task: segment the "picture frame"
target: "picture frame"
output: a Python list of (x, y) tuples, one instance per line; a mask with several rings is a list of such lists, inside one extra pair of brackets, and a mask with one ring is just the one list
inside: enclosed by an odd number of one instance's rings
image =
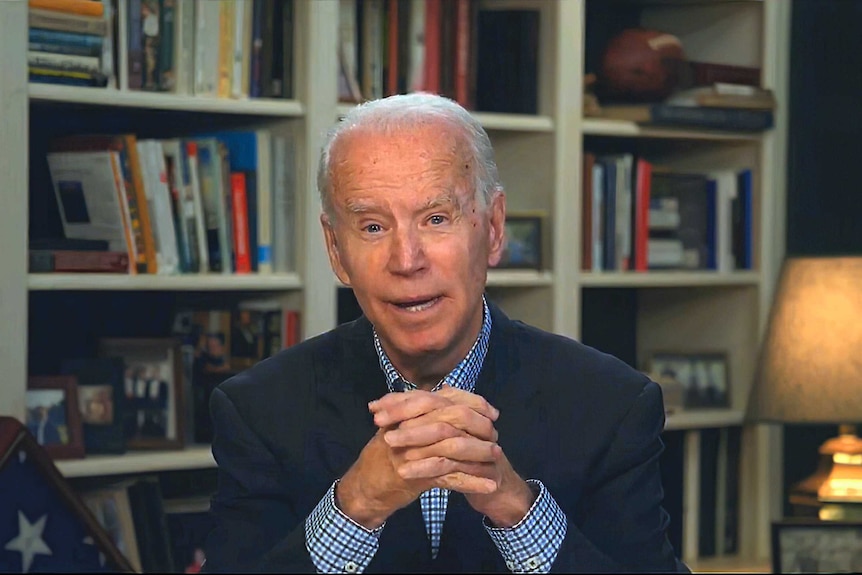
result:
[(62, 374), (74, 375), (77, 379), (77, 393), (86, 454), (123, 454), (126, 450), (126, 440), (124, 432), (124, 421), (126, 412), (124, 388), (124, 364), (122, 358), (78, 358), (62, 360), (60, 370)]
[(675, 409), (685, 410), (698, 409), (725, 409), (731, 407), (729, 358), (725, 351), (682, 352), (678, 351), (659, 351), (651, 354), (648, 361), (647, 374), (663, 388), (666, 409), (671, 412)]
[(772, 523), (771, 537), (773, 573), (862, 573), (862, 522), (820, 521), (810, 518), (782, 519)]
[(500, 262), (494, 267), (506, 269), (530, 269), (541, 270), (543, 266), (543, 223), (545, 218), (541, 215), (535, 214), (508, 214), (505, 221), (505, 232), (503, 253)]
[(117, 548), (131, 564), (135, 572), (143, 573), (132, 511), (128, 491), (129, 482), (122, 482), (95, 489), (87, 490), (80, 494), (81, 499), (100, 525), (110, 537)]
[(182, 449), (185, 443), (185, 413), (184, 372), (182, 364), (181, 342), (174, 338), (104, 338), (99, 341), (99, 356), (104, 358), (113, 357), (123, 358), (124, 366), (123, 389), (125, 401), (124, 434), (127, 449)]
[(25, 426), (53, 460), (83, 458), (85, 453), (82, 426), (78, 409), (77, 386), (77, 379), (70, 375), (53, 375), (49, 376), (29, 376), (25, 395), (26, 413)]

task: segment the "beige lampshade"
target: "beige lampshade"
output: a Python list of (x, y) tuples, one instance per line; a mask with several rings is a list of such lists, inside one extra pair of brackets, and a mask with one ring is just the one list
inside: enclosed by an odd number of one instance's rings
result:
[(854, 423), (862, 421), (862, 257), (809, 257), (805, 258), (788, 258), (784, 264), (756, 377), (753, 386), (748, 416), (752, 420), (793, 423)]

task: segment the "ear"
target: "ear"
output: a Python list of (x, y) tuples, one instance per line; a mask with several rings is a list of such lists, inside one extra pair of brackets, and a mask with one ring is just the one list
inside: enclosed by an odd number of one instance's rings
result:
[(506, 206), (505, 194), (500, 190), (494, 194), (488, 207), (489, 227), (488, 226), (489, 241), (488, 265), (492, 267), (498, 264), (502, 256), (505, 242), (505, 228)]
[(347, 286), (351, 286), (349, 276), (345, 269), (341, 260), (341, 256), (339, 250), (339, 246), (333, 223), (330, 221), (328, 216), (325, 213), (320, 215), (320, 220), (324, 235), (328, 255), (332, 270), (341, 282)]

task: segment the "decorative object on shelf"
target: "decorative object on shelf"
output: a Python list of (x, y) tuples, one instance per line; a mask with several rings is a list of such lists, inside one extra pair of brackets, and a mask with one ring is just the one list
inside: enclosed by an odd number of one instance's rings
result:
[(506, 216), (505, 229), (505, 244), (501, 260), (496, 267), (514, 269), (542, 269), (543, 222), (545, 218), (538, 214), (511, 214)]
[(29, 376), (26, 394), (26, 426), (37, 442), (54, 459), (80, 458), (84, 456), (83, 434), (78, 406), (77, 389), (77, 379), (73, 376)]
[(862, 573), (862, 523), (845, 523), (821, 522), (797, 519), (780, 521), (772, 524), (772, 573)]
[[(687, 352), (656, 352), (650, 357), (647, 371), (656, 382), (673, 393), (666, 399), (666, 408), (677, 407), (681, 409), (730, 408), (730, 388), (728, 358), (726, 353), (717, 351), (693, 353)], [(677, 404), (674, 399), (679, 396), (681, 401)]]
[(0, 572), (134, 572), (133, 568), (101, 527), (51, 461), (44, 446), (40, 447), (35, 437), (17, 419), (0, 416), (0, 515), (4, 520), (0, 525)]
[(862, 337), (862, 257), (791, 257), (784, 262), (747, 414), (749, 420), (761, 422), (796, 423), (840, 423), (839, 436), (828, 440), (819, 448), (821, 461), (817, 472), (790, 488), (789, 499), (796, 506), (818, 508), (825, 503), (862, 503), (862, 441), (856, 434), (855, 423), (862, 417), (862, 362), (858, 361)]
[(127, 449), (181, 449), (184, 444), (184, 380), (179, 341), (172, 338), (106, 338), (99, 341), (99, 356), (104, 357), (118, 357), (123, 359), (125, 367), (123, 387), (125, 396), (126, 410), (124, 425)]
[(628, 28), (611, 38), (604, 50), (598, 80), (602, 99), (624, 102), (657, 102), (667, 97), (677, 88), (686, 58), (681, 41), (674, 35), (657, 30), (646, 28)]

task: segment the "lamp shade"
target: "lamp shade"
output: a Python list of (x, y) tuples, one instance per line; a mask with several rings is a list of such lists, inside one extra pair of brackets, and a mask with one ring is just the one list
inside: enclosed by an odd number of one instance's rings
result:
[(752, 392), (748, 415), (753, 420), (792, 423), (853, 423), (862, 421), (862, 257), (811, 257), (807, 258), (788, 258), (784, 263)]

